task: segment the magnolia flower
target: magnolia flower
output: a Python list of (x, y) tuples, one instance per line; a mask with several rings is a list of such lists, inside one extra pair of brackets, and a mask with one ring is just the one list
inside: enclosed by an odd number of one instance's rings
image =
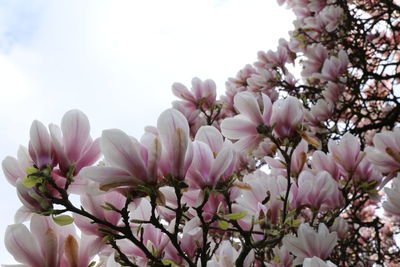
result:
[[(202, 188), (206, 186), (213, 187), (221, 180), (226, 180), (233, 172), (235, 168), (236, 162), (235, 152), (230, 144), (226, 144), (222, 149), (221, 145), (222, 141), (222, 136), (216, 128), (208, 126), (201, 128), (196, 136), (197, 140), (193, 142), (193, 148), (194, 154), (192, 163), (188, 171), (186, 178), (190, 184), (196, 187)], [(206, 143), (199, 141), (198, 139), (204, 140)]]
[(317, 73), (312, 76), (315, 78), (320, 79), (326, 81), (337, 82), (342, 74), (345, 74), (347, 71), (347, 67), (349, 63), (349, 60), (347, 54), (344, 50), (340, 50), (337, 57), (333, 56), (332, 56), (328, 59), (326, 59), (321, 70), (321, 73)]
[[(306, 163), (307, 161), (308, 143), (304, 140), (302, 140), (296, 147), (292, 154), (290, 165), (291, 165), (291, 173), (298, 175), (304, 168), (308, 168)], [(265, 161), (268, 163), (271, 168), (271, 172), (274, 174), (279, 174), (284, 176), (288, 175), (287, 174), (286, 166), (284, 157), (280, 151), (278, 151), (278, 157), (276, 158), (269, 157), (265, 157)]]
[(294, 258), (284, 246), (283, 246), (280, 248), (277, 247), (273, 248), (274, 258), (275, 259), (271, 262), (266, 264), (267, 267), (292, 267)]
[(29, 153), (35, 165), (40, 169), (51, 166), (55, 165), (54, 159), (54, 155), (52, 153), (52, 148), (51, 139), (49, 134), (45, 126), (39, 121), (35, 120), (32, 124), (30, 130)]
[(270, 121), (271, 125), (274, 125), (274, 135), (277, 137), (292, 137), (297, 133), (297, 128), (303, 121), (304, 114), (304, 110), (301, 103), (297, 98), (290, 96), (286, 98), (277, 100), (273, 105), (272, 109), (272, 113)]
[(367, 157), (376, 167), (380, 171), (384, 174), (394, 173), (400, 170), (400, 128), (396, 128), (392, 131), (389, 131), (376, 134), (373, 139), (374, 147), (369, 147), (366, 149)]
[(90, 126), (89, 121), (85, 114), (78, 110), (71, 110), (64, 115), (61, 121), (61, 128), (58, 126), (51, 123), (49, 127), (51, 136), (51, 140), (55, 151), (55, 156), (59, 164), (60, 170), (65, 174), (69, 171), (69, 167), (74, 163), (74, 174), (77, 174), (83, 167), (91, 165), (100, 157), (100, 147), (98, 138), (94, 142), (90, 136)]
[(384, 193), (385, 191), (387, 199), (382, 205), (386, 212), (399, 216), (400, 216), (400, 175), (399, 175), (394, 179), (393, 180), (391, 186), (391, 188), (384, 188)]
[[(272, 223), (276, 223), (279, 218), (279, 212), (283, 205), (281, 198), (285, 197), (287, 185), (287, 181), (283, 176), (269, 175), (261, 171), (257, 171), (248, 175), (243, 178), (243, 182), (251, 188), (247, 190), (242, 190), (241, 194), (236, 199), (236, 204), (232, 205), (236, 212), (240, 212), (245, 211), (247, 214), (240, 222), (243, 226), (247, 228), (251, 226), (251, 220), (254, 215), (257, 219), (260, 215), (260, 211), (264, 213), (261, 217), (266, 215), (266, 210), (269, 210), (268, 215)], [(292, 185), (289, 197), (289, 205), (293, 201), (293, 196), (296, 192), (297, 188), (295, 185)], [(269, 196), (269, 200), (265, 203), (267, 196)], [(266, 208), (262, 207), (266, 206)]]
[(184, 178), (193, 158), (193, 153), (192, 144), (189, 135), (189, 128), (187, 120), (182, 113), (174, 109), (168, 109), (160, 115), (157, 121), (157, 127), (162, 146), (162, 152), (159, 163), (159, 167), (164, 176), (169, 174), (174, 176), (176, 178), (182, 179)]
[(224, 136), (233, 140), (239, 140), (234, 144), (236, 149), (250, 151), (254, 149), (265, 137), (259, 134), (259, 130), (260, 126), (270, 126), (270, 121), (272, 104), (268, 96), (262, 94), (263, 103), (262, 112), (255, 96), (249, 92), (241, 92), (234, 97), (234, 105), (240, 114), (232, 118), (228, 118), (222, 121), (221, 126), (221, 131)]
[(315, 151), (312, 156), (311, 165), (311, 171), (315, 174), (319, 173), (321, 171), (325, 171), (329, 173), (332, 177), (334, 180), (338, 181), (341, 176), (340, 168), (331, 154), (325, 154), (324, 152), (320, 151)]
[(294, 263), (296, 265), (302, 263), (305, 258), (310, 258), (315, 256), (324, 259), (328, 258), (330, 254), (335, 246), (337, 242), (337, 234), (334, 232), (330, 233), (327, 227), (323, 223), (319, 224), (318, 233), (307, 223), (306, 224), (302, 223), (298, 228), (297, 237), (290, 235), (286, 235), (283, 239), (283, 244), (292, 254), (296, 256)]
[[(211, 260), (207, 262), (207, 266), (214, 267), (228, 267), (235, 266), (235, 262), (241, 251), (237, 251), (232, 245), (229, 241), (225, 240), (223, 241), (222, 241), (219, 247), (214, 255)], [(243, 264), (244, 267), (250, 267), (252, 263), (254, 260), (254, 251), (251, 251), (246, 257)]]
[(319, 258), (317, 257), (314, 257), (310, 258), (306, 258), (304, 261), (302, 266), (305, 267), (335, 267), (338, 266), (329, 261), (325, 262)]
[(333, 231), (337, 233), (339, 239), (344, 239), (347, 237), (349, 228), (348, 224), (345, 219), (341, 217), (337, 217), (334, 222), (330, 229), (331, 233)]
[(354, 172), (365, 155), (360, 148), (360, 143), (358, 138), (354, 136), (347, 132), (341, 139), (339, 143), (335, 143), (333, 140), (329, 140), (328, 145), (329, 150), (333, 157), (345, 171), (349, 174)]
[[(121, 218), (121, 214), (115, 211), (111, 210), (104, 209), (103, 207), (107, 207), (108, 203), (117, 209), (122, 210), (126, 201), (125, 197), (120, 194), (116, 192), (108, 192), (101, 195), (96, 196), (88, 195), (82, 195), (80, 199), (81, 201), (81, 207), (83, 208), (92, 215), (100, 219), (105, 220), (117, 226)], [(73, 214), (74, 222), (83, 233), (90, 235), (104, 236), (102, 232), (98, 231), (99, 228), (108, 228), (102, 225), (101, 227), (97, 224), (93, 223), (93, 221), (85, 217), (78, 214)]]
[(103, 154), (108, 165), (106, 166), (98, 166), (86, 167), (81, 170), (79, 175), (93, 180), (99, 183), (101, 189), (105, 191), (115, 188), (126, 188), (130, 189), (134, 188), (138, 185), (147, 184), (154, 184), (157, 180), (157, 169), (156, 165), (160, 157), (161, 147), (158, 137), (154, 137), (153, 147), (148, 148), (122, 131), (117, 129), (113, 129), (103, 131), (100, 143)]
[(192, 79), (192, 87), (190, 92), (186, 86), (180, 83), (174, 83), (172, 86), (172, 90), (174, 95), (186, 101), (191, 103), (194, 107), (201, 106), (209, 106), (215, 102), (216, 98), (216, 85), (214, 81), (209, 79), (204, 81), (200, 80), (200, 79), (196, 77)]
[(324, 62), (328, 57), (328, 52), (326, 48), (322, 44), (318, 43), (319, 44), (313, 44), (307, 47), (307, 48), (304, 54), (307, 58), (307, 59), (303, 64), (303, 70), (300, 74), (304, 77), (310, 77), (315, 73), (319, 73), (322, 67)]
[(298, 179), (298, 183), (299, 189), (297, 197), (297, 202), (301, 205), (308, 205), (318, 210), (327, 210), (340, 207), (343, 203), (343, 197), (337, 183), (328, 172), (324, 171), (319, 172), (316, 176), (312, 175), (309, 171), (303, 171), (300, 175)]

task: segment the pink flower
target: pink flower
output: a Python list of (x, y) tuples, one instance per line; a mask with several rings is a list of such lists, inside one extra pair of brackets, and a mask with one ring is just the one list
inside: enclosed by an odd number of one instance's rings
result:
[(325, 262), (319, 258), (317, 257), (314, 257), (310, 258), (306, 258), (304, 261), (302, 266), (305, 267), (335, 267), (338, 266), (329, 261)]
[(343, 197), (338, 187), (338, 183), (334, 180), (328, 172), (324, 171), (320, 172), (315, 176), (307, 171), (303, 171), (300, 175), (298, 179), (299, 192), (297, 196), (297, 202), (301, 205), (308, 205), (318, 210), (322, 210), (324, 211), (340, 207), (343, 203)]
[(17, 153), (18, 157), (17, 159), (8, 155), (2, 162), (2, 166), (3, 172), (8, 182), (14, 186), (16, 186), (17, 180), (23, 178), (27, 176), (26, 169), (33, 166), (33, 162), (30, 156), (28, 151), (25, 147), (21, 146), (20, 146)]
[(384, 193), (385, 191), (387, 199), (382, 205), (386, 212), (399, 216), (400, 216), (400, 175), (399, 175), (394, 179), (393, 180), (391, 186), (391, 188), (384, 188)]
[(161, 114), (158, 119), (157, 124), (159, 135), (162, 145), (162, 152), (159, 164), (160, 169), (165, 176), (169, 174), (174, 176), (176, 178), (183, 179), (192, 161), (193, 155), (192, 144), (189, 135), (189, 127), (186, 118), (178, 111), (174, 109), (168, 109)]
[(267, 267), (292, 267), (294, 258), (284, 246), (280, 247), (282, 248), (275, 247), (273, 248), (274, 256), (274, 260), (275, 258), (279, 259), (279, 263), (271, 262), (266, 264)]
[(368, 147), (366, 150), (368, 159), (376, 166), (376, 168), (384, 174), (394, 173), (400, 170), (400, 128), (396, 128), (392, 131), (389, 131), (376, 134), (373, 139), (374, 147)]
[(331, 232), (334, 231), (337, 233), (339, 239), (344, 239), (348, 236), (349, 232), (348, 233), (349, 228), (348, 224), (345, 219), (344, 219), (341, 217), (337, 217), (334, 222), (330, 229)]
[[(208, 187), (212, 188), (221, 180), (226, 181), (233, 172), (236, 164), (235, 152), (232, 147), (232, 145), (227, 144), (223, 149), (220, 145), (222, 140), (222, 136), (216, 128), (208, 126), (207, 128), (202, 127), (200, 133), (196, 137), (196, 139), (202, 139), (210, 144), (206, 144), (206, 143), (197, 140), (193, 142), (193, 146), (194, 154), (192, 163), (188, 171), (186, 179), (192, 186), (201, 188)], [(213, 146), (213, 151), (209, 146)]]
[(233, 140), (240, 140), (235, 143), (235, 149), (251, 151), (265, 138), (259, 134), (258, 130), (260, 126), (270, 126), (270, 121), (272, 104), (268, 96), (262, 94), (263, 104), (262, 111), (254, 95), (248, 92), (241, 92), (235, 96), (234, 103), (235, 107), (239, 112), (240, 114), (232, 118), (228, 118), (222, 121), (221, 126), (221, 131), (224, 136)]
[(39, 121), (35, 120), (32, 124), (30, 130), (29, 153), (35, 165), (40, 169), (45, 167), (49, 167), (55, 165), (54, 159), (54, 155), (52, 153), (52, 148), (50, 136), (45, 126)]
[(25, 264), (22, 266), (31, 267), (56, 266), (60, 266), (60, 264), (63, 252), (63, 243), (66, 236), (60, 233), (67, 233), (71, 231), (70, 227), (61, 228), (53, 223), (50, 218), (38, 215), (33, 215), (30, 225), (30, 232), (24, 224), (16, 224), (8, 226), (5, 235), (5, 245), (7, 249), (14, 257), (16, 261)]
[(172, 92), (173, 90), (174, 95), (182, 99), (191, 103), (196, 107), (204, 106), (206, 108), (213, 104), (216, 99), (216, 86), (215, 82), (211, 80), (207, 80), (203, 81), (196, 77), (192, 79), (192, 84), (191, 93), (187, 88), (187, 87), (180, 83), (174, 83), (172, 87)]
[(315, 74), (314, 77), (325, 81), (338, 82), (336, 81), (340, 80), (340, 76), (346, 73), (347, 73), (347, 67), (349, 63), (349, 60), (347, 54), (344, 50), (340, 50), (337, 57), (333, 56), (332, 56), (328, 59), (326, 59), (324, 63), (320, 74)]
[(329, 140), (328, 145), (329, 150), (333, 157), (346, 172), (350, 174), (354, 172), (365, 155), (364, 152), (361, 152), (360, 147), (359, 139), (347, 132), (341, 139), (337, 145), (334, 140)]
[[(296, 147), (292, 155), (290, 164), (291, 168), (291, 173), (298, 175), (305, 168), (307, 168), (307, 160), (308, 144), (306, 141), (302, 140)], [(273, 174), (279, 174), (285, 176), (287, 175), (285, 160), (281, 152), (278, 150), (278, 158), (265, 157), (265, 160), (269, 165)]]
[(311, 167), (312, 167), (311, 171), (315, 174), (316, 174), (321, 171), (326, 171), (331, 175), (334, 180), (338, 181), (341, 176), (340, 168), (331, 154), (326, 154), (321, 151), (315, 151), (312, 156)]
[(335, 246), (337, 242), (337, 234), (334, 232), (330, 233), (327, 227), (323, 223), (319, 224), (318, 231), (317, 233), (307, 222), (306, 224), (302, 223), (298, 228), (297, 237), (290, 235), (286, 235), (283, 239), (283, 244), (292, 254), (296, 256), (294, 265), (301, 264), (305, 258), (310, 258), (315, 256), (324, 259), (328, 258), (330, 254)]
[[(121, 210), (124, 206), (125, 202), (125, 198), (120, 194), (116, 192), (108, 192), (99, 196), (83, 195), (81, 197), (81, 207), (94, 216), (98, 218), (103, 219), (117, 226), (122, 215), (112, 210), (106, 210), (101, 206), (107, 206), (106, 203), (110, 203), (116, 208)], [(74, 214), (74, 222), (80, 230), (86, 234), (91, 235), (103, 236), (103, 233), (98, 231), (99, 228), (107, 228), (104, 226), (100, 226), (94, 223), (89, 219), (78, 214)]]
[(289, 95), (287, 98), (278, 100), (274, 103), (272, 108), (271, 123), (274, 127), (274, 135), (277, 137), (293, 137), (297, 132), (297, 127), (303, 122), (304, 112), (302, 105), (298, 99)]
[(320, 72), (324, 62), (328, 57), (328, 52), (326, 48), (322, 45), (320, 43), (316, 44), (313, 44), (307, 47), (306, 51), (304, 54), (307, 58), (307, 59), (303, 64), (303, 70), (300, 74), (304, 77), (311, 77), (314, 73), (318, 73)]
[(161, 154), (161, 146), (158, 137), (154, 136), (153, 140), (152, 147), (148, 148), (140, 143), (135, 139), (130, 137), (122, 131), (117, 129), (104, 130), (101, 139), (101, 149), (109, 166), (98, 166), (86, 167), (81, 170), (79, 175), (93, 180), (99, 183), (101, 189), (105, 191), (115, 188), (125, 188), (130, 189), (134, 188), (138, 185), (145, 184), (154, 184), (158, 179), (156, 166)]
[(311, 123), (311, 125), (316, 126), (320, 125), (331, 117), (334, 109), (334, 107), (333, 103), (325, 101), (326, 100), (320, 99), (319, 99), (316, 104), (312, 106), (310, 111), (306, 112), (305, 116), (307, 121)]
[(89, 121), (85, 114), (78, 110), (69, 110), (63, 117), (61, 123), (61, 128), (53, 124), (49, 125), (52, 143), (55, 151), (55, 155), (59, 165), (60, 170), (65, 174), (68, 172), (69, 167), (73, 164), (75, 165), (74, 174), (77, 174), (81, 168), (91, 165), (100, 157), (100, 146), (97, 138), (94, 142), (90, 136), (90, 128)]
[[(222, 241), (219, 247), (211, 260), (207, 262), (207, 266), (212, 267), (230, 267), (235, 266), (235, 262), (241, 251), (237, 251), (229, 241), (225, 240), (223, 241)], [(250, 267), (252, 263), (254, 260), (254, 251), (251, 251), (246, 257), (244, 261), (243, 267)]]

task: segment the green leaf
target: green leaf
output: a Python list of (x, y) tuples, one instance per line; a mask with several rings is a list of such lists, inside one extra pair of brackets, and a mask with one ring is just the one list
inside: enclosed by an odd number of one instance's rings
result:
[(35, 173), (39, 172), (40, 171), (36, 168), (32, 167), (29, 167), (25, 169), (26, 173), (28, 176)]
[(247, 215), (247, 212), (239, 212), (237, 213), (226, 214), (225, 217), (225, 218), (233, 220), (237, 220), (241, 219)]
[(218, 222), (218, 227), (222, 230), (227, 230), (229, 226), (229, 223), (226, 221), (222, 221), (222, 220)]
[(178, 265), (177, 264), (171, 260), (165, 259), (163, 259), (161, 260), (163, 265), (174, 267)]
[(279, 256), (275, 255), (273, 259), (273, 261), (275, 264), (279, 264), (280, 262)]
[(22, 180), (22, 185), (27, 188), (32, 188), (38, 184), (43, 182), (43, 179), (40, 177), (31, 175), (26, 177)]
[(61, 226), (68, 225), (72, 223), (73, 223), (74, 219), (74, 218), (68, 215), (59, 215), (61, 216), (53, 217), (53, 221), (59, 225)]

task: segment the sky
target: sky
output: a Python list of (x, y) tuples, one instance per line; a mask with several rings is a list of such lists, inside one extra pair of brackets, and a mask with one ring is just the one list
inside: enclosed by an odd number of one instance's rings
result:
[[(99, 137), (103, 129), (118, 128), (139, 139), (146, 125), (155, 125), (159, 114), (171, 106), (171, 102), (176, 99), (171, 93), (171, 85), (176, 81), (190, 86), (191, 78), (212, 79), (216, 82), (219, 96), (225, 91), (224, 84), (228, 77), (233, 77), (244, 65), (255, 62), (257, 51), (276, 49), (279, 38), (287, 38), (294, 16), (290, 11), (278, 6), (275, 0), (176, 0), (86, 1), (72, 0), (46, 1), (0, 0), (0, 160), (9, 155), (15, 156), (19, 145), (27, 145), (29, 140), (29, 129), (33, 120), (38, 119), (46, 125), (53, 123), (59, 124), (64, 113), (68, 110), (78, 108), (90, 118), (92, 137)], [(6, 226), (13, 223), (14, 212), (21, 206), (13, 188), (0, 172), (0, 263), (15, 263), (5, 248), (3, 242)]]

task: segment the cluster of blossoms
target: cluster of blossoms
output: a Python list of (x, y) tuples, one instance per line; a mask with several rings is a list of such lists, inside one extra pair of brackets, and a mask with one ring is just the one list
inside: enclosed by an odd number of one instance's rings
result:
[[(226, 83), (226, 93), (218, 99), (214, 81), (194, 78), (190, 90), (182, 83), (174, 83), (171, 91), (180, 99), (160, 115), (156, 126), (148, 126), (139, 140), (118, 129), (104, 130), (100, 138), (93, 140), (90, 135), (89, 121), (83, 113), (77, 110), (68, 111), (61, 120), (61, 127), (51, 124), (48, 128), (38, 121), (32, 123), (28, 148), (20, 147), (17, 158), (8, 157), (1, 162), (5, 177), (14, 186), (23, 205), (15, 217), (15, 224), (8, 227), (5, 239), (7, 249), (22, 266), (38, 267), (47, 266), (78, 267), (97, 266), (216, 266), (264, 266), (273, 267), (308, 266), (399, 266), (400, 250), (394, 239), (400, 225), (400, 131), (398, 127), (400, 107), (396, 93), (400, 79), (399, 49), (396, 44), (399, 40), (399, 3), (394, 1), (294, 0), (279, 0), (294, 11), (297, 18), (289, 40), (280, 40), (277, 51), (259, 52), (257, 63), (247, 65)], [(303, 67), (299, 78), (290, 72), (294, 64)], [(71, 199), (72, 194), (81, 196), (77, 207)], [(23, 223), (30, 219), (30, 231)], [(75, 226), (82, 233), (77, 236)]]

